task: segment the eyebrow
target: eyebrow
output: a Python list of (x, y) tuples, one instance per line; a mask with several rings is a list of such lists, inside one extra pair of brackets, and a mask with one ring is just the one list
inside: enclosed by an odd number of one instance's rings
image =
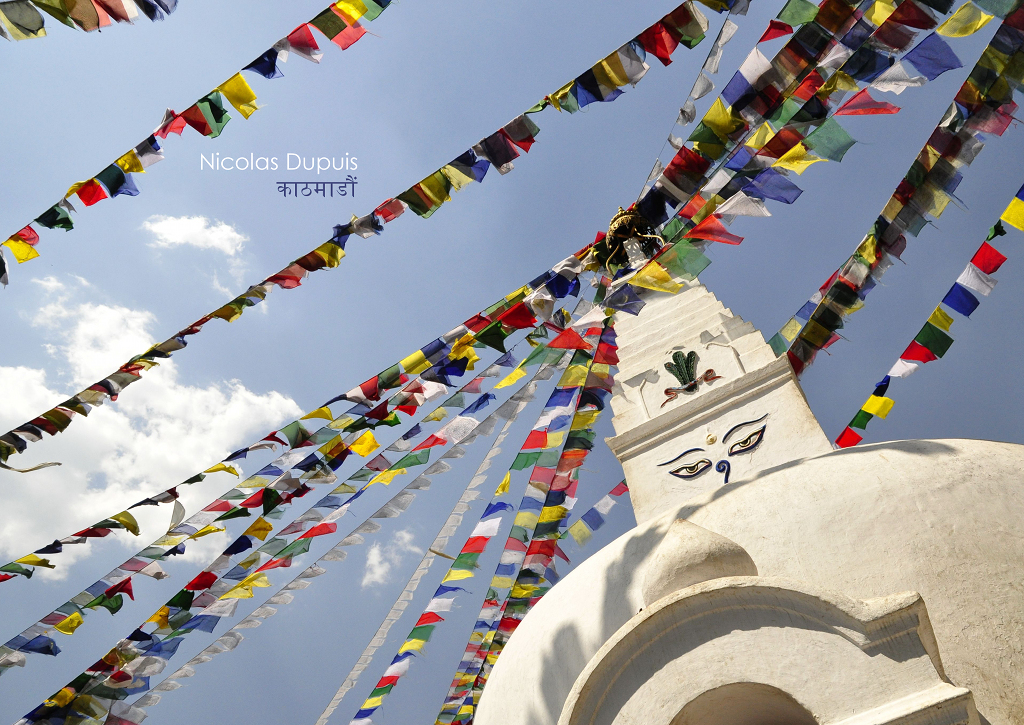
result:
[(765, 420), (769, 416), (766, 414), (758, 419), (750, 421), (745, 422), (738, 424), (729, 430), (723, 438), (722, 441), (724, 444), (735, 431), (748, 425), (759, 423)]
[(656, 465), (661, 466), (669, 465), (675, 462), (689, 454), (698, 451), (702, 452), (705, 450), (702, 448), (691, 448), (678, 456), (669, 461)]

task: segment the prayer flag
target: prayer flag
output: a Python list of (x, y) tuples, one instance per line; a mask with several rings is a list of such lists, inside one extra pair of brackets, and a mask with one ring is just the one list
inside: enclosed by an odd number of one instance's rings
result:
[(779, 20), (771, 20), (768, 27), (758, 41), (760, 43), (788, 35), (793, 34), (793, 26)]
[(986, 274), (972, 264), (968, 264), (956, 281), (960, 285), (973, 292), (984, 296), (988, 296), (997, 284), (997, 280), (989, 275)]
[(942, 300), (942, 303), (959, 313), (967, 317), (971, 315), (980, 304), (979, 300), (967, 289), (958, 283), (954, 284)]
[(943, 357), (945, 353), (953, 342), (953, 339), (947, 334), (927, 321), (924, 326), (915, 338), (914, 342), (918, 343), (939, 358)]
[(862, 441), (862, 437), (850, 428), (848, 426), (835, 441), (836, 445), (840, 448), (845, 448), (854, 446)]
[(995, 273), (1007, 258), (986, 242), (984, 242), (971, 260), (971, 264), (987, 275)]
[(985, 26), (994, 16), (986, 13), (968, 0), (949, 18), (935, 30), (939, 34), (948, 37), (965, 37), (973, 34)]
[(258, 109), (255, 103), (257, 97), (241, 73), (237, 73), (217, 88), (235, 109), (239, 111), (245, 119), (249, 117)]
[(834, 114), (833, 116), (852, 115), (896, 114), (901, 110), (897, 105), (882, 101), (877, 101), (871, 97), (869, 90), (865, 88), (846, 101)]
[(862, 410), (880, 418), (885, 419), (894, 404), (893, 400), (889, 398), (871, 395), (862, 407)]
[(947, 43), (937, 33), (931, 33), (904, 57), (904, 61), (912, 65), (929, 80), (933, 80), (946, 71), (961, 68), (962, 63)]

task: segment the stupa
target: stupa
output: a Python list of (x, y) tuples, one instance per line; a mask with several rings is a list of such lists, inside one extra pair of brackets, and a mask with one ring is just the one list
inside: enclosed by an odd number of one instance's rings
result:
[(937, 725), (1021, 725), (1024, 716), (1024, 446), (980, 440), (911, 440), (834, 451), (811, 411), (786, 357), (777, 358), (757, 329), (734, 314), (696, 281), (677, 295), (649, 292), (639, 316), (617, 315), (620, 367), (613, 402), (615, 436), (606, 440), (624, 467), (638, 524), (564, 577), (534, 608), (510, 639), (490, 676), (476, 712), (476, 725)]

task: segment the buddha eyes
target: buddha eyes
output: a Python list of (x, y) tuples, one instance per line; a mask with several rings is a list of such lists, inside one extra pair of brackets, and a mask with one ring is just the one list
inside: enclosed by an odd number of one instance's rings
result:
[(688, 479), (696, 477), (705, 472), (713, 464), (710, 460), (705, 458), (692, 463), (686, 464), (671, 471), (670, 474), (679, 478)]
[(734, 443), (729, 447), (728, 452), (730, 456), (748, 452), (753, 450), (760, 444), (763, 438), (766, 426), (762, 427), (754, 431), (744, 438)]

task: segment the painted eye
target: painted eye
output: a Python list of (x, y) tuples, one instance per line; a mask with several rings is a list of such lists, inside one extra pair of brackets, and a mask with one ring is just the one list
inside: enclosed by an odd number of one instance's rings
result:
[(674, 470), (670, 471), (671, 475), (681, 478), (686, 479), (694, 478), (700, 475), (710, 468), (713, 463), (707, 459), (701, 459), (693, 463), (686, 464)]
[(754, 431), (742, 440), (736, 442), (729, 447), (728, 452), (730, 456), (739, 454), (751, 451), (757, 447), (762, 441), (766, 426), (763, 426), (759, 429)]

